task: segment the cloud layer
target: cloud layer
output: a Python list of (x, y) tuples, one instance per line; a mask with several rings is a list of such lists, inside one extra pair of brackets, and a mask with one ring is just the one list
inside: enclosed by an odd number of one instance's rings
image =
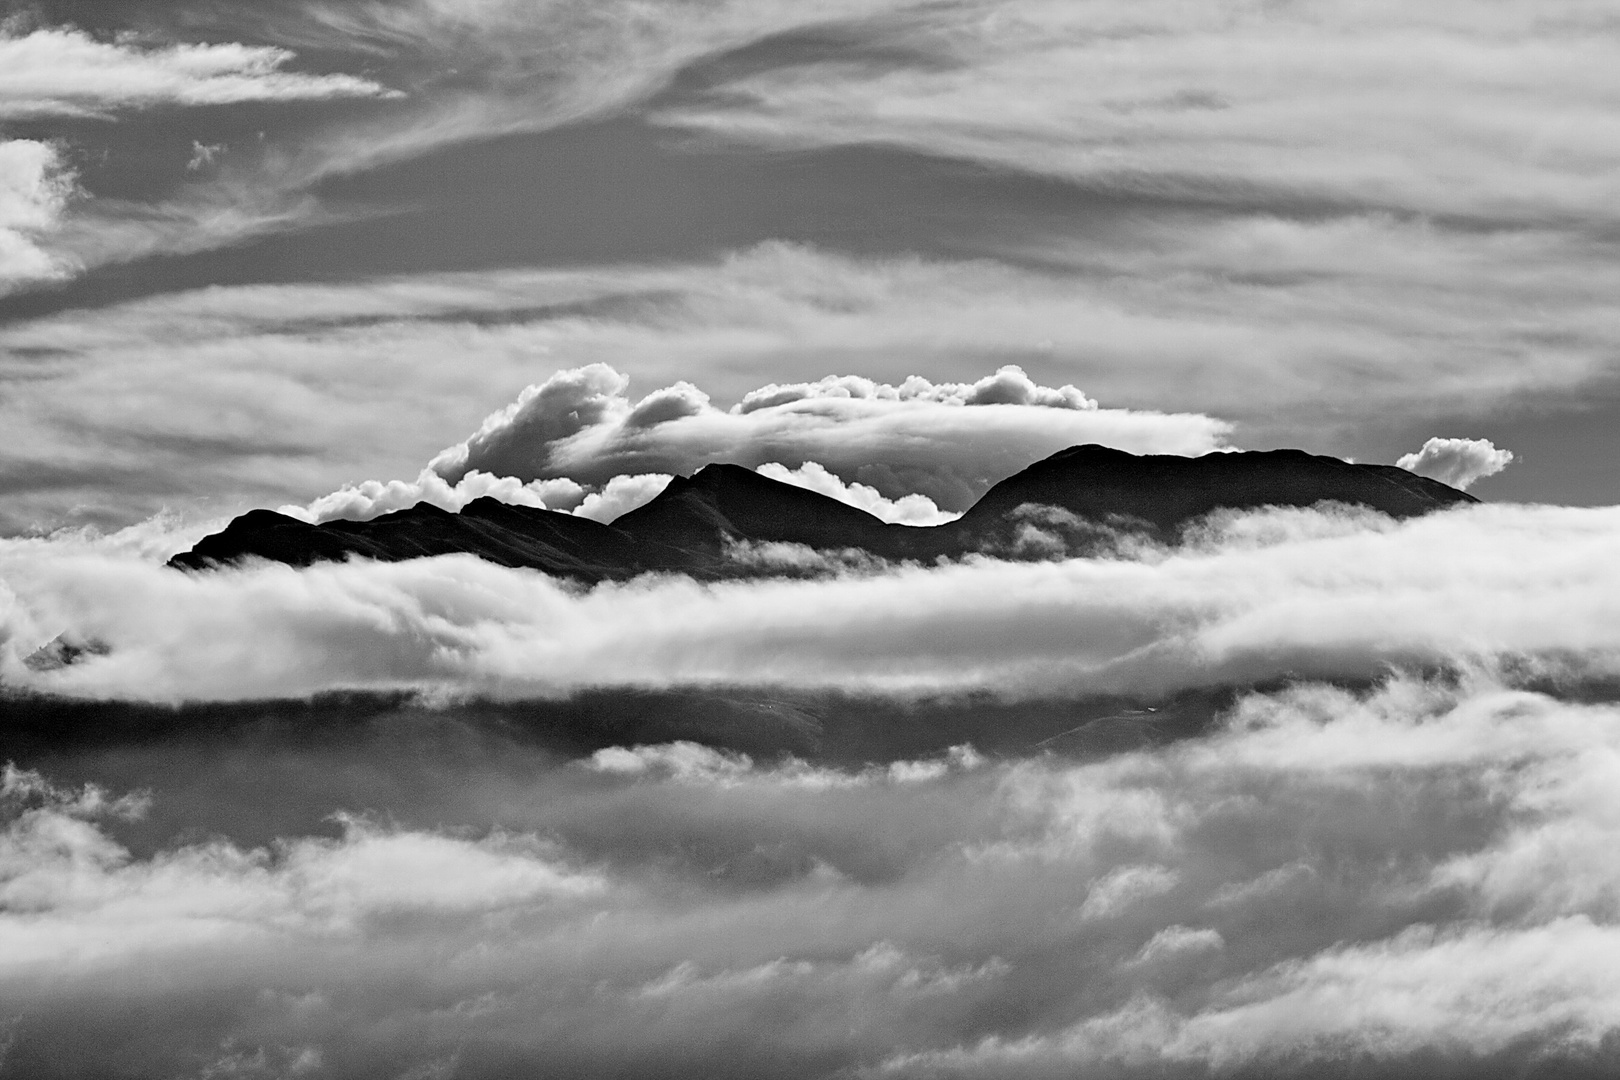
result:
[[(183, 751), (143, 750), (154, 789), (135, 799), (11, 768), (0, 791), (0, 982), (10, 1013), (7, 1066), (42, 1078), (124, 1069), (169, 1075), (504, 1076), (541, 1066), (580, 1075), (1073, 1075), (1078, 1069), (1120, 1076), (1294, 1074), (1363, 1069), (1386, 1076), (1612, 1069), (1620, 951), (1615, 865), (1620, 714), (1476, 681), (1445, 685), (1398, 678), (1363, 696), (1313, 685), (1241, 699), (1220, 729), (1201, 739), (1083, 762), (1049, 755), (992, 762), (968, 750), (864, 771), (759, 762), (686, 743), (616, 747), (568, 765), (500, 745), (439, 759), (383, 817), (339, 800), (336, 827), (259, 846), (208, 831), (234, 827), (181, 786)], [(243, 784), (252, 770), (222, 770), (211, 782), (220, 806), (249, 815), (287, 795)], [(173, 800), (193, 831), (135, 853), (122, 838)], [(306, 758), (293, 787), (330, 774), (336, 792), (351, 787), (338, 757)], [(234, 744), (209, 750), (234, 763), (283, 753)], [(431, 825), (451, 798), (458, 826)]]
[[(1600, 679), (1611, 674), (1620, 645), (1611, 554), (1620, 528), (1615, 511), (1478, 505), (1397, 524), (1367, 512), (1272, 511), (1218, 518), (1176, 551), (1125, 545), (1115, 557), (1014, 564), (979, 558), (949, 566), (861, 567), (827, 579), (700, 585), (688, 579), (651, 577), (583, 592), (541, 575), (456, 556), (388, 564), (323, 564), (301, 571), (277, 565), (191, 575), (96, 550), (95, 544), (8, 541), (0, 561), (8, 680), (60, 693), (165, 700), (297, 696), (338, 688), (424, 687), (454, 694), (541, 695), (599, 686), (776, 686), (916, 695), (985, 691), (1017, 697), (1109, 693), (1146, 695), (1295, 674), (1370, 679), (1390, 664), (1493, 667)], [(55, 672), (30, 672), (19, 663), (30, 651), (64, 632), (75, 642), (103, 642), (111, 652)]]

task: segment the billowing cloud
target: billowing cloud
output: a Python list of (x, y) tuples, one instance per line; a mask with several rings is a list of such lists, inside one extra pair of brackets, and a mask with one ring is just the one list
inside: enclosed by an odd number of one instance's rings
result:
[(1500, 473), (1515, 459), (1511, 450), (1497, 448), (1490, 440), (1433, 437), (1427, 440), (1419, 451), (1402, 456), (1396, 463), (1399, 467), (1465, 490), (1478, 480)]
[[(468, 472), (453, 485), (430, 469), (424, 469), (414, 481), (368, 481), (347, 486), (304, 505), (284, 504), (279, 512), (313, 523), (339, 519), (366, 520), (425, 502), (454, 513), (476, 498), (489, 497), (508, 503), (569, 512), (605, 523), (648, 502), (663, 490), (672, 476), (658, 473), (615, 476), (593, 489), (566, 478), (525, 481), (477, 471)], [(756, 468), (762, 475), (844, 501), (885, 521), (922, 526), (941, 524), (961, 515), (939, 510), (931, 499), (915, 493), (891, 500), (865, 484), (846, 483), (814, 461), (792, 470), (778, 463), (767, 463)]]
[[(583, 592), (545, 576), (457, 555), (391, 564), (324, 564), (301, 570), (275, 565), (190, 575), (80, 547), (58, 552), (47, 543), (9, 543), (0, 559), (9, 678), (46, 691), (162, 700), (299, 696), (329, 689), (414, 687), (502, 696), (556, 693), (596, 686), (775, 686), (915, 695), (983, 691), (1015, 696), (1112, 693), (1146, 695), (1292, 674), (1371, 679), (1390, 664), (1509, 666), (1518, 671), (1602, 675), (1614, 666), (1620, 587), (1611, 588), (1617, 511), (1481, 505), (1397, 524), (1370, 512), (1272, 511), (1218, 517), (1180, 550), (1128, 547), (1105, 558), (1012, 563), (977, 558), (946, 566), (855, 567), (832, 578), (699, 584), (683, 577), (651, 577)], [(19, 663), (29, 651), (60, 634), (109, 647), (107, 653), (56, 671), (30, 672)]]
[[(967, 751), (861, 770), (765, 761), (685, 743), (613, 747), (570, 765), (494, 740), (435, 761), (368, 814), (340, 796), (391, 753), (422, 761), (432, 740), (389, 747), (401, 735), (348, 728), (342, 740), (369, 739), (368, 769), (348, 769), (338, 751), (209, 743), (221, 763), (199, 799), (182, 750), (138, 748), (138, 798), (12, 768), (0, 788), (0, 988), (12, 1016), (7, 1067), (44, 1078), (130, 1069), (149, 1074), (498, 1077), (542, 1067), (575, 1075), (1014, 1076), (1294, 1073), (1516, 1075), (1611, 1067), (1620, 996), (1616, 842), (1620, 716), (1612, 705), (1573, 704), (1479, 680), (1437, 684), (1399, 677), (1361, 695), (1317, 684), (1246, 696), (1204, 737), (1082, 761), (1047, 754), (992, 761)], [(253, 843), (230, 835), (288, 793), (245, 779), (291, 752), (304, 754), (288, 784), (338, 814), (332, 827)], [(166, 813), (187, 831), (133, 849), (130, 819)]]
[(40, 241), (55, 230), (75, 189), (73, 175), (64, 162), (59, 147), (38, 140), (0, 139), (0, 294), (21, 283), (57, 279), (68, 275), (71, 266), (63, 257), (52, 252)]
[(847, 483), (817, 462), (807, 462), (795, 469), (771, 462), (757, 467), (756, 471), (770, 478), (802, 487), (853, 505), (887, 522), (918, 526), (932, 526), (955, 520), (960, 514), (940, 510), (933, 500), (924, 495), (913, 493), (894, 499), (886, 498), (874, 488), (860, 483)]
[(473, 470), (528, 480), (564, 477), (595, 485), (621, 474), (689, 473), (713, 461), (756, 467), (773, 462), (793, 470), (813, 461), (846, 484), (859, 483), (892, 500), (917, 493), (950, 510), (963, 511), (993, 483), (1058, 450), (1081, 443), (1100, 443), (1139, 453), (1199, 454), (1217, 448), (1227, 425), (1204, 416), (1102, 409), (1071, 385), (1055, 389), (1037, 385), (1013, 365), (971, 384), (937, 384), (915, 376), (895, 386), (856, 377), (828, 378), (816, 383), (768, 386), (747, 395), (729, 411), (715, 407), (703, 390), (682, 381), (633, 402), (627, 395), (629, 380), (607, 364), (564, 371), (526, 389), (513, 404), (486, 419), (478, 433), (436, 457), (432, 467), (449, 481)]
[(0, 119), (57, 115), (104, 115), (112, 110), (158, 104), (206, 105), (384, 95), (395, 93), (370, 80), (340, 73), (319, 74), (282, 71), (295, 57), (290, 50), (234, 43), (142, 45), (130, 39), (103, 41), (72, 27), (47, 27), (20, 34), (0, 23)]

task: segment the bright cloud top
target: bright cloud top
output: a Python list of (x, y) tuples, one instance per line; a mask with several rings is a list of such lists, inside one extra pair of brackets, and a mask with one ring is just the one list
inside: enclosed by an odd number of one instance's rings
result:
[(242, 102), (384, 96), (396, 93), (370, 80), (344, 74), (307, 74), (281, 70), (295, 58), (287, 49), (231, 43), (146, 46), (128, 40), (102, 41), (71, 27), (41, 28), (26, 34), (5, 33), (0, 25), (0, 119), (53, 115), (103, 115), (111, 110), (167, 103), (182, 105), (222, 105)]
[(566, 477), (586, 485), (603, 484), (617, 474), (689, 473), (713, 461), (755, 467), (774, 462), (793, 470), (813, 461), (845, 483), (862, 483), (891, 500), (919, 492), (948, 510), (964, 510), (993, 483), (1071, 444), (1095, 442), (1139, 453), (1200, 454), (1219, 447), (1228, 425), (1201, 415), (1102, 409), (1072, 386), (1055, 389), (1038, 386), (1014, 365), (971, 384), (936, 384), (917, 376), (894, 386), (856, 377), (828, 378), (815, 383), (768, 386), (747, 395), (728, 411), (714, 406), (705, 392), (683, 380), (633, 401), (627, 394), (629, 379), (604, 363), (564, 371), (526, 389), (513, 404), (489, 417), (475, 435), (438, 455), (431, 467), (447, 480), (456, 480), (473, 470), (530, 481)]
[[(164, 700), (300, 696), (328, 689), (415, 687), (504, 696), (563, 693), (592, 686), (776, 686), (910, 695), (981, 691), (1010, 695), (1147, 694), (1294, 674), (1370, 679), (1390, 664), (1497, 665), (1605, 674), (1620, 671), (1620, 594), (1612, 554), (1620, 535), (1617, 511), (1481, 505), (1397, 524), (1374, 514), (1294, 510), (1220, 516), (1180, 551), (1136, 550), (1132, 557), (1016, 563), (974, 559), (942, 567), (861, 568), (825, 579), (700, 584), (684, 577), (650, 578), (582, 591), (541, 574), (454, 556), (387, 564), (322, 564), (301, 571), (278, 565), (189, 575), (78, 544), (59, 550), (47, 541), (8, 541), (0, 559), (7, 682), (72, 694)], [(28, 671), (20, 659), (58, 635), (111, 649), (56, 672)]]
[(1515, 459), (1512, 451), (1498, 448), (1489, 440), (1433, 437), (1427, 440), (1418, 452), (1407, 454), (1398, 459), (1397, 466), (1464, 490), (1479, 480), (1500, 473)]
[[(184, 796), (163, 787), (134, 799), (8, 769), (0, 797), (0, 990), (16, 1023), (7, 1065), (30, 1076), (91, 1075), (116, 1067), (167, 1076), (206, 1062), (205, 1074), (494, 1078), (543, 1066), (577, 1075), (713, 1075), (743, 1067), (753, 1075), (1040, 1076), (1310, 1071), (1355, 1060), (1390, 1076), (1433, 1075), (1437, 1061), (1472, 1076), (1608, 1064), (1620, 1005), (1619, 715), (1612, 706), (1573, 705), (1475, 680), (1452, 687), (1395, 679), (1363, 696), (1315, 685), (1244, 698), (1207, 737), (1082, 763), (1048, 755), (994, 763), (968, 751), (859, 771), (764, 763), (686, 743), (614, 748), (567, 766), (506, 745), (438, 764), (399, 809), (409, 819), (510, 795), (507, 827), (438, 828), (341, 811), (339, 836), (282, 836), (273, 844), (177, 839), (139, 855), (120, 840), (128, 822)], [(266, 792), (226, 778), (224, 792), (258, 810)], [(342, 776), (342, 762), (310, 760), (301, 780)], [(162, 749), (145, 751), (160, 778), (184, 771)], [(241, 746), (221, 745), (222, 761), (253, 763)], [(182, 819), (207, 835), (211, 817), (195, 808)]]

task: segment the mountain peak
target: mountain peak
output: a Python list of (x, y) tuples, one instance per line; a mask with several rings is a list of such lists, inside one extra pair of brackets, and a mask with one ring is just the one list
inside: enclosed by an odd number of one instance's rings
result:
[(1293, 449), (1221, 452), (1196, 457), (1133, 454), (1092, 443), (1061, 450), (997, 484), (959, 520), (935, 527), (894, 526), (839, 500), (726, 463), (708, 464), (690, 476), (677, 476), (652, 500), (606, 525), (574, 515), (480, 498), (453, 514), (426, 503), (364, 522), (334, 521), (313, 525), (267, 510), (251, 510), (170, 563), (195, 570), (252, 556), (295, 565), (353, 557), (390, 561), (462, 552), (497, 562), (595, 582), (653, 571), (686, 573), (707, 578), (736, 576), (748, 572), (732, 557), (738, 544), (793, 544), (823, 551), (857, 549), (887, 560), (954, 558), (976, 552), (1019, 555), (1032, 510), (1080, 524), (1075, 536), (1096, 538), (1121, 529), (1160, 542), (1175, 543), (1186, 525), (1215, 510), (1338, 503), (1360, 505), (1400, 519), (1477, 500), (1464, 493), (1394, 466), (1358, 464)]

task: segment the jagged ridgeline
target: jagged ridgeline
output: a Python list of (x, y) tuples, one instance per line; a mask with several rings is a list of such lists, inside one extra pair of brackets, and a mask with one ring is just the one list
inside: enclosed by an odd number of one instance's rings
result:
[(500, 564), (595, 582), (662, 570), (715, 579), (773, 572), (770, 561), (740, 559), (737, 554), (769, 545), (791, 545), (823, 552), (862, 553), (881, 560), (930, 560), (983, 552), (1017, 556), (1051, 553), (1050, 537), (1071, 550), (1133, 536), (1174, 543), (1188, 524), (1215, 510), (1310, 506), (1324, 502), (1356, 505), (1402, 519), (1476, 500), (1461, 491), (1394, 466), (1352, 463), (1295, 450), (1215, 453), (1199, 457), (1132, 454), (1094, 444), (1062, 450), (997, 484), (957, 521), (930, 527), (891, 524), (835, 499), (728, 464), (708, 465), (690, 477), (676, 477), (655, 499), (607, 524), (572, 515), (479, 498), (455, 514), (425, 503), (366, 521), (333, 520), (315, 526), (268, 510), (253, 510), (170, 561), (172, 566), (195, 571), (254, 557), (297, 566), (352, 557), (389, 561), (464, 552)]

